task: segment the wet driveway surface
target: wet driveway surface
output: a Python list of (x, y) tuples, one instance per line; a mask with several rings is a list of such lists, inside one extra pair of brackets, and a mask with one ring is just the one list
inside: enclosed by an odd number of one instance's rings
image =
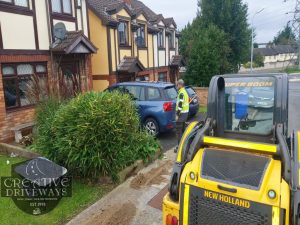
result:
[[(177, 141), (175, 129), (174, 131), (161, 134), (160, 134), (158, 138), (162, 146), (164, 152), (168, 150), (173, 149), (177, 146)], [(197, 114), (197, 115), (189, 120), (189, 122), (196, 121), (200, 121), (205, 119), (206, 114), (200, 113)]]

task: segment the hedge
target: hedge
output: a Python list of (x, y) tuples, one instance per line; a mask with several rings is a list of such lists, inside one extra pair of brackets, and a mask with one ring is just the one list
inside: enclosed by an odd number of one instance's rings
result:
[(54, 99), (40, 105), (37, 111), (37, 128), (34, 143), (35, 148), (45, 156), (50, 159), (60, 164), (65, 166), (76, 174), (82, 177), (95, 178), (99, 176), (110, 176), (116, 181), (118, 172), (138, 159), (146, 160), (155, 154), (159, 146), (156, 140), (140, 129), (139, 117), (137, 113), (136, 107), (129, 96), (116, 92), (112, 93), (106, 92), (101, 93), (89, 92), (78, 96), (67, 103), (60, 104)]

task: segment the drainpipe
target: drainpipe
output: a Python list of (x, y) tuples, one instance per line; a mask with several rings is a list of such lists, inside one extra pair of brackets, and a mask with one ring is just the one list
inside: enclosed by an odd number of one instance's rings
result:
[[(48, 31), (49, 45), (50, 57), (51, 75), (50, 73), (51, 79), (56, 79), (56, 76), (54, 76), (54, 66), (53, 53), (51, 49), (52, 41), (51, 22), (50, 24), (50, 12), (49, 1), (47, 0), (45, 0), (46, 6), (47, 23)], [(51, 90), (49, 91), (53, 91), (55, 90)], [(53, 81), (52, 84), (53, 86)]]

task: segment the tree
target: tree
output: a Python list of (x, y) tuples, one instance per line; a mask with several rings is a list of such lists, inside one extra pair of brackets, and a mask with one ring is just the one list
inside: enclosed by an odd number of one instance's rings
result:
[(220, 29), (216, 26), (211, 24), (206, 29), (190, 30), (193, 26), (194, 28), (199, 21), (194, 21), (193, 25), (189, 28), (184, 31), (184, 37), (188, 32), (191, 38), (187, 45), (186, 52), (188, 55), (187, 67), (187, 71), (185, 79), (188, 84), (197, 85), (197, 86), (204, 85), (208, 86), (210, 81), (211, 77), (217, 74), (221, 74), (225, 73), (228, 67), (229, 63), (227, 59), (230, 53), (230, 50), (228, 42), (227, 35)]
[(264, 57), (261, 53), (257, 52), (255, 52), (254, 55), (253, 61), (256, 66), (259, 67), (263, 67), (264, 65)]
[(247, 5), (243, 4), (241, 0), (202, 0), (198, 2), (199, 8), (196, 18), (181, 31), (181, 37), (179, 40), (179, 45), (180, 53), (184, 58), (187, 63), (186, 81), (192, 85), (208, 85), (210, 80), (213, 75), (233, 72), (237, 72), (240, 67), (241, 63), (248, 61), (250, 54), (250, 43), (251, 35), (248, 23), (247, 22)]
[(288, 23), (284, 28), (283, 30), (279, 31), (277, 35), (275, 36), (273, 40), (273, 44), (278, 45), (291, 45), (295, 43), (296, 41), (296, 37)]
[(229, 38), (229, 43), (231, 51), (228, 60), (230, 64), (230, 72), (237, 72), (240, 67), (241, 63), (248, 61), (250, 53), (251, 30), (247, 21), (248, 8), (246, 4), (241, 0), (199, 0), (198, 5), (200, 8), (200, 16), (206, 26), (213, 24), (225, 32)]

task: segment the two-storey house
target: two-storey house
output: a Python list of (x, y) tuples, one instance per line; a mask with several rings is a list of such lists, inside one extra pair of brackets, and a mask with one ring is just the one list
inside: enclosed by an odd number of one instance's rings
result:
[(266, 69), (270, 69), (283, 68), (289, 66), (294, 66), (298, 58), (298, 53), (296, 49), (289, 45), (275, 45), (273, 46), (269, 46), (265, 48), (255, 48), (254, 51), (255, 54), (259, 54), (263, 56), (264, 58), (264, 68)]
[(43, 92), (47, 95), (50, 80), (58, 84), (57, 92), (72, 96), (78, 92), (90, 89), (92, 84), (90, 58), (92, 53), (96, 53), (97, 49), (89, 40), (88, 12), (86, 0), (0, 0), (0, 141), (7, 141), (13, 138), (14, 133), (10, 130), (15, 126), (29, 122), (33, 119), (35, 101), (30, 96), (30, 87), (32, 87), (34, 79), (38, 81), (41, 85), (44, 84)]
[(140, 1), (134, 0), (88, 0), (88, 10), (91, 40), (98, 49), (98, 52), (92, 56), (92, 63), (93, 85), (94, 89), (98, 91), (103, 90), (113, 83), (128, 81), (168, 81), (175, 82), (178, 77), (179, 68), (183, 63), (181, 58), (178, 53), (178, 33), (176, 30), (177, 26), (173, 18), (165, 18), (160, 14), (155, 13)]

